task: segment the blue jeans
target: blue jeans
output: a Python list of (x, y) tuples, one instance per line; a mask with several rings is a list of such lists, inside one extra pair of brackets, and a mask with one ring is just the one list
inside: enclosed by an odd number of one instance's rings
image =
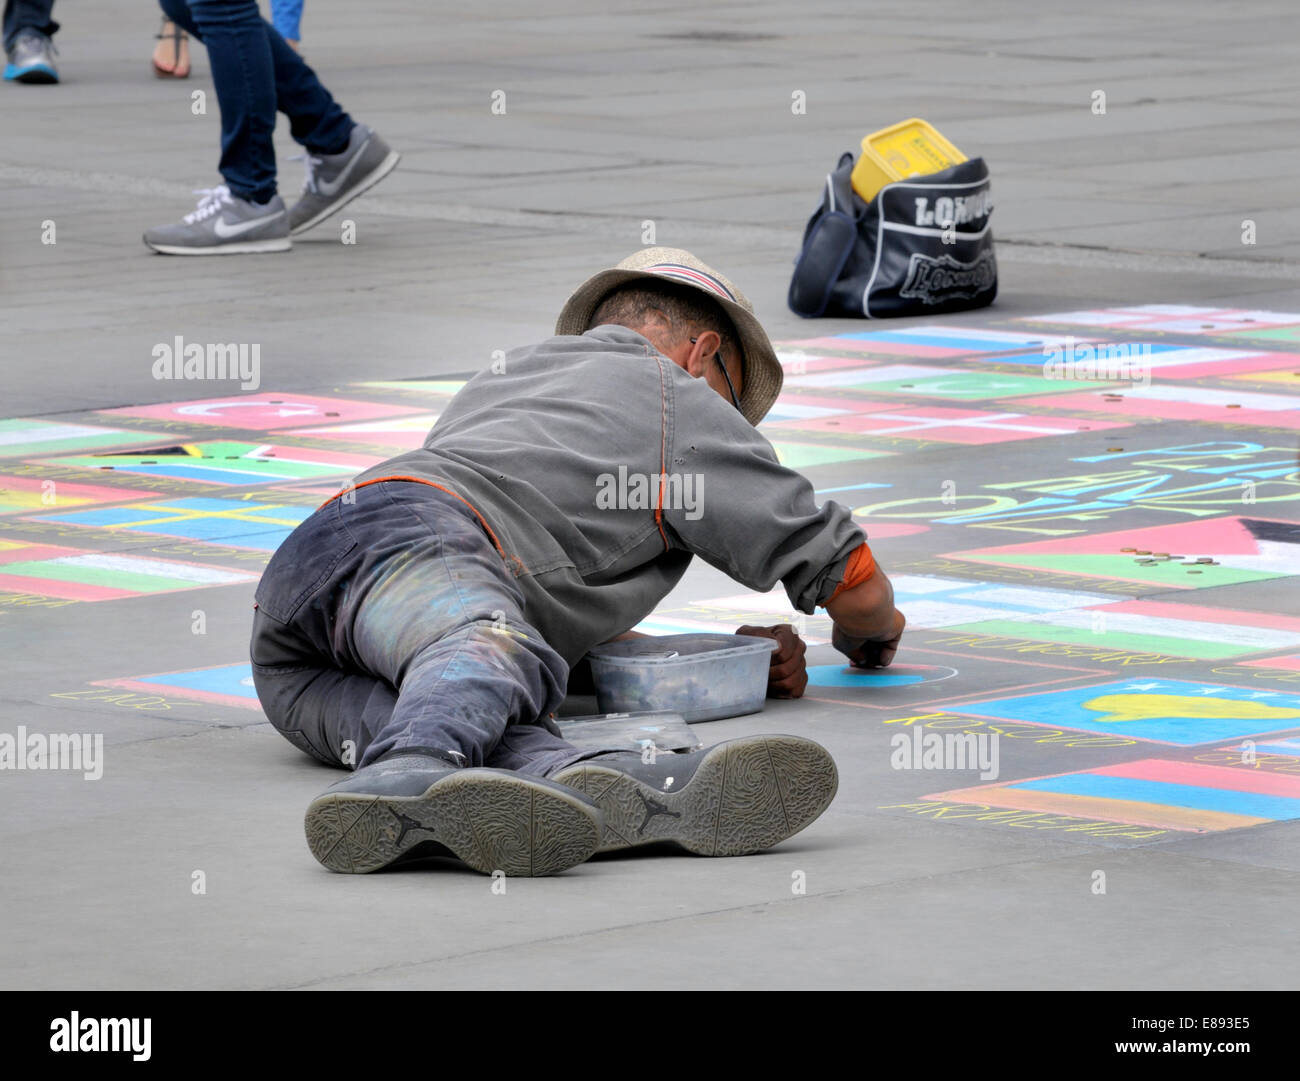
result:
[(272, 557), (258, 586), (251, 647), (255, 688), (268, 719), (296, 747), (331, 765), (359, 768), (394, 750), (425, 750), (463, 763), (545, 775), (589, 755), (560, 738), (551, 716), (563, 700), (568, 674), (566, 663), (524, 619), (520, 590), (475, 513), (456, 497), (419, 482), (383, 481), (354, 489), (352, 502), (336, 498), (298, 526)]
[(262, 204), (276, 194), (276, 165), (272, 141), (277, 109), (289, 116), (292, 138), (312, 153), (331, 154), (344, 150), (355, 123), (331, 96), (308, 65), (260, 15), (255, 0), (159, 0), (165, 15), (207, 46), (222, 122), (222, 149), (219, 170), (233, 195)]
[(51, 17), (54, 0), (6, 0), (4, 7), (3, 26), (3, 46), (8, 51), (19, 30), (32, 29), (51, 37), (59, 29), (59, 24), (53, 21)]

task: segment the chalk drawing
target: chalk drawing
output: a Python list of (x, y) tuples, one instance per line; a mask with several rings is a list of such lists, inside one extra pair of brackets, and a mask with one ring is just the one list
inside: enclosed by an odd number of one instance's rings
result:
[(0, 539), (0, 590), (81, 601), (99, 601), (206, 587), (256, 582), (258, 575), (214, 566), (126, 554), (100, 553), (59, 546)]
[(420, 448), (440, 414), (424, 412), (413, 415), (334, 426), (314, 427), (272, 432), (272, 436), (287, 435), (317, 439), (339, 440), (387, 446), (403, 450)]
[(954, 702), (945, 707), (951, 711), (974, 716), (1056, 726), (1100, 733), (1116, 733), (1156, 743), (1187, 746), (1283, 731), (1300, 726), (1300, 695), (1187, 681), (1137, 678), (1118, 682), (976, 702)]
[[(1000, 546), (950, 553), (953, 559), (1146, 583), (1173, 589), (1197, 589), (1284, 577), (1300, 573), (1300, 523), (1253, 517), (1231, 516), (1213, 519)], [(1195, 564), (1197, 558), (1212, 559), (1212, 563)]]
[(164, 477), (223, 485), (247, 485), (256, 483), (355, 474), (383, 459), (379, 457), (317, 449), (237, 442), (218, 441), (149, 448), (147, 452), (117, 453), (47, 459), (47, 464)]
[(262, 431), (338, 422), (358, 421), (410, 412), (411, 407), (356, 400), (281, 393), (259, 394), (126, 407), (97, 411), (102, 416), (127, 416)]
[(212, 667), (125, 678), (96, 681), (95, 685), (141, 692), (148, 692), (213, 704), (260, 711), (260, 706), (253, 684), (251, 665), (246, 662)]
[(134, 431), (79, 424), (60, 423), (36, 419), (0, 419), (0, 457), (25, 457), (33, 455), (89, 450), (118, 446), (147, 444), (166, 437), (155, 433)]
[(965, 801), (1012, 809), (1083, 816), (1105, 820), (1191, 832), (1214, 832), (1300, 818), (1300, 778), (1272, 772), (1248, 772), (1204, 763), (1151, 758), (1079, 771), (927, 795), (926, 799)]
[(209, 498), (185, 498), (142, 502), (117, 507), (40, 516), (33, 520), (92, 528), (179, 537), (191, 540), (273, 552), (297, 525), (311, 514), (311, 508), (293, 505), (256, 503), (233, 499)]

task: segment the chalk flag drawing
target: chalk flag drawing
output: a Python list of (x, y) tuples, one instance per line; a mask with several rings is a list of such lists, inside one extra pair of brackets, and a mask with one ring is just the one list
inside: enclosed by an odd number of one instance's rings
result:
[[(1300, 573), (1300, 523), (1240, 516), (1218, 518), (978, 549), (949, 554), (953, 559), (1085, 576), (1155, 584), (1174, 589), (1195, 589), (1285, 577)], [(1167, 554), (1170, 559), (1141, 564), (1139, 552)], [(1214, 564), (1194, 564), (1195, 558), (1213, 558)]]
[(224, 485), (249, 485), (261, 482), (294, 480), (336, 475), (351, 475), (379, 462), (381, 458), (327, 450), (236, 442), (218, 441), (149, 448), (145, 451), (45, 459), (48, 464), (158, 476)]
[(796, 353), (808, 350), (834, 351), (923, 358), (943, 358), (967, 355), (1019, 351), (1031, 348), (1041, 348), (1065, 342), (1066, 338), (1061, 336), (944, 325), (919, 324), (903, 329), (855, 332), (840, 335), (776, 343), (783, 351)]
[(297, 525), (312, 513), (312, 508), (294, 505), (247, 502), (235, 499), (209, 498), (160, 499), (123, 506), (40, 516), (34, 520), (94, 528), (178, 537), (195, 541), (268, 551), (274, 551)]
[(954, 677), (958, 674), (957, 669), (945, 666), (896, 664), (884, 669), (863, 669), (844, 664), (812, 665), (807, 668), (810, 687), (875, 688), (912, 685), (943, 681)]
[(1127, 339), (1118, 341), (1074, 343), (1055, 352), (1042, 350), (1009, 355), (976, 357), (972, 359), (988, 365), (1009, 366), (1040, 370), (1040, 378), (1047, 378), (1050, 371), (1055, 377), (1039, 390), (1063, 392), (1089, 386), (1086, 382), (1063, 378), (1067, 374), (1111, 378), (1110, 391), (1125, 392), (1125, 387), (1141, 381), (1144, 370), (1157, 377), (1192, 378), (1231, 376), (1235, 373), (1260, 373), (1295, 366), (1295, 354), (1238, 348), (1232, 349)]
[(185, 698), (201, 702), (254, 710), (261, 710), (253, 683), (251, 664), (240, 663), (205, 668), (125, 678), (96, 681), (93, 685)]
[(403, 380), (368, 381), (349, 384), (353, 387), (405, 392), (421, 398), (437, 400), (442, 402), (455, 396), (468, 380), (461, 379), (413, 379)]
[[(1089, 391), (1024, 399), (1022, 404), (1045, 408), (1103, 412), (1110, 416), (1117, 415), (1160, 418), (1169, 420), (1202, 421), (1249, 425), (1268, 428), (1300, 429), (1300, 397), (1241, 390), (1192, 386), (1161, 382), (1146, 386), (1126, 386), (1119, 392)], [(1291, 358), (1286, 363), (1295, 364), (1298, 358)]]
[(965, 715), (1103, 733), (1171, 745), (1188, 746), (1284, 731), (1300, 726), (1300, 695), (1178, 680), (1136, 679), (1070, 689), (974, 702), (957, 702), (945, 707), (948, 711)]
[[(962, 400), (980, 400), (1029, 395), (1040, 395), (1053, 388), (1039, 375), (1004, 374), (988, 371), (962, 371), (922, 365), (890, 364), (870, 367), (822, 371), (786, 377), (785, 386), (795, 390), (806, 388), (832, 389)], [(1103, 385), (1099, 383), (1082, 382), (1069, 385), (1069, 389)]]
[(1062, 774), (937, 793), (923, 798), (1092, 818), (1192, 832), (1214, 832), (1300, 818), (1300, 776), (1192, 762), (1153, 758)]
[(108, 487), (62, 481), (49, 481), (34, 477), (0, 475), (0, 514), (11, 514), (122, 501), (129, 496), (153, 494), (128, 492)]
[(885, 456), (891, 452), (864, 449), (847, 445), (836, 446), (775, 440), (772, 444), (781, 463), (789, 468), (797, 470), (812, 466), (826, 465)]
[(1242, 332), (1300, 325), (1300, 313), (1178, 305), (1151, 304), (1147, 305), (1051, 313), (1017, 318), (1016, 322), (1026, 322), (1131, 329), (1143, 329), (1171, 333), (1216, 334)]
[(871, 413), (857, 409), (850, 415), (781, 422), (780, 427), (811, 432), (840, 432), (864, 435), (896, 436), (961, 444), (979, 445), (1125, 427), (1130, 422), (985, 411), (925, 405), (913, 407), (884, 403), (872, 403), (875, 408)]
[(256, 581), (258, 575), (214, 566), (125, 554), (103, 553), (23, 541), (0, 539), (0, 590), (81, 601), (99, 601)]
[(342, 425), (295, 429), (285, 432), (271, 432), (273, 436), (285, 435), (356, 442), (366, 444), (376, 444), (403, 449), (419, 448), (440, 414), (426, 413)]
[(1286, 656), (1257, 659), (1239, 662), (1241, 665), (1247, 666), (1300, 671), (1300, 653)]
[(0, 457), (25, 457), (33, 455), (90, 450), (116, 446), (145, 444), (167, 437), (156, 433), (133, 431), (80, 424), (72, 424), (33, 419), (0, 419)]
[(410, 412), (412, 407), (346, 399), (273, 393), (244, 395), (142, 406), (133, 406), (98, 411), (100, 415), (138, 417), (262, 431), (335, 422), (359, 421)]

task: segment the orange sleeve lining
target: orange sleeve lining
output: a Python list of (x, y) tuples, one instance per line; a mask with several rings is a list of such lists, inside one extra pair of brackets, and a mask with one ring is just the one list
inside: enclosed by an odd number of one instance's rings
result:
[(844, 591), (851, 588), (872, 577), (875, 570), (874, 557), (866, 541), (853, 551), (847, 562), (843, 579), (825, 603), (832, 601)]

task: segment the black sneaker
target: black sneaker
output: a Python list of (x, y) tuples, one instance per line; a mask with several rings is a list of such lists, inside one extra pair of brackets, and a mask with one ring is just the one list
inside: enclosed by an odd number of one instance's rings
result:
[(596, 849), (602, 825), (599, 810), (583, 796), (550, 781), (510, 771), (482, 768), (462, 768), (426, 754), (398, 752), (372, 763), (329, 788), (309, 806), (304, 823), (308, 844), (316, 859), (331, 870), (344, 873), (369, 873), (405, 860), (451, 854), (485, 875), (499, 870), (512, 877), (539, 876), (560, 872), (585, 861)]
[(588, 795), (600, 809), (605, 820), (599, 852), (667, 841), (700, 855), (719, 856), (743, 855), (771, 847), (805, 828), (823, 813), (836, 795), (838, 773), (829, 752), (813, 741), (793, 736), (750, 736), (686, 754), (660, 754), (649, 764), (636, 752), (618, 752), (587, 759), (557, 771), (551, 779)]

